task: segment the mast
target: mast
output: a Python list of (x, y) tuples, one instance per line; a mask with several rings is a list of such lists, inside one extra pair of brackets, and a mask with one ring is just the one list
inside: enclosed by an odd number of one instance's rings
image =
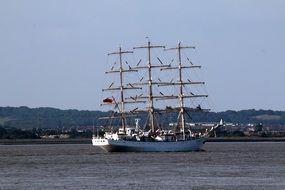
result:
[[(185, 113), (184, 106), (183, 89), (182, 72), (182, 71), (181, 67), (182, 69), (181, 56), (181, 48), (182, 48), (184, 48), (180, 46), (182, 45), (181, 44), (179, 41), (177, 49), (178, 51), (178, 55), (179, 71), (179, 80), (180, 86), (179, 84), (180, 94), (179, 93), (180, 100), (179, 98), (180, 102), (180, 109), (181, 107), (180, 113), (181, 117), (181, 121), (183, 136), (183, 140), (185, 140)], [(185, 48), (196, 48), (194, 47), (184, 47)]]
[[(124, 70), (123, 67), (122, 55), (125, 54), (129, 53), (133, 53), (133, 51), (123, 51), (120, 45), (119, 50), (120, 51), (110, 53), (107, 55), (114, 55), (114, 54), (119, 56), (119, 69), (118, 71), (120, 75), (120, 85), (117, 90), (120, 90), (120, 107), (119, 111), (121, 115), (122, 126), (125, 134), (126, 132), (126, 118), (124, 112), (125, 114), (125, 109), (124, 92), (124, 87), (125, 89), (123, 82), (123, 72), (125, 72), (128, 70)], [(134, 71), (130, 69), (129, 71)], [(116, 101), (115, 103), (117, 104)]]
[(177, 55), (178, 67), (171, 67), (162, 69), (160, 70), (173, 69), (178, 69), (179, 73), (179, 79), (178, 83), (174, 83), (164, 84), (167, 85), (178, 85), (179, 89), (179, 93), (178, 98), (180, 103), (179, 112), (179, 123), (181, 123), (181, 127), (183, 135), (183, 140), (185, 140), (185, 116), (186, 110), (184, 102), (185, 97), (186, 98), (205, 97), (207, 97), (207, 95), (195, 95), (189, 96), (185, 95), (184, 91), (183, 89), (184, 85), (191, 84), (204, 84), (204, 82), (194, 82), (188, 81), (190, 82), (184, 82), (183, 77), (182, 70), (186, 68), (201, 68), (201, 66), (193, 66), (195, 65), (190, 66), (186, 66), (182, 65), (181, 50), (184, 49), (195, 49), (195, 47), (193, 46), (181, 46), (181, 42), (179, 42), (177, 46), (177, 47), (166, 49), (169, 50), (177, 50)]
[(147, 66), (137, 67), (134, 69), (141, 69), (145, 68), (148, 69), (148, 82), (147, 82), (149, 94), (148, 95), (148, 111), (150, 124), (151, 132), (155, 132), (155, 113), (154, 104), (153, 87), (153, 83), (154, 85), (152, 78), (152, 69), (155, 67), (165, 67), (165, 65), (157, 66), (153, 66), (151, 61), (151, 49), (156, 48), (165, 48), (165, 46), (159, 45), (151, 45), (151, 43), (148, 39), (148, 42), (146, 46), (142, 46), (132, 48), (134, 49), (147, 49), (148, 61), (148, 62)]

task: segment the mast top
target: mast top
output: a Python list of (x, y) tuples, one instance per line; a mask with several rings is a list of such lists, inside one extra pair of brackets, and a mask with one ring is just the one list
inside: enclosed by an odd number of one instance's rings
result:
[(165, 49), (165, 51), (171, 50), (184, 49), (191, 48), (189, 49), (194, 49), (197, 47), (193, 46), (181, 46), (181, 41), (179, 41), (177, 46), (172, 48)]
[(120, 56), (120, 54), (133, 53), (133, 51), (126, 51), (128, 50), (123, 51), (121, 46), (119, 46), (119, 51), (115, 52), (112, 52), (107, 54), (108, 56), (111, 55), (119, 54)]
[(148, 40), (147, 45), (143, 46), (132, 47), (134, 48), (132, 49), (136, 49), (149, 48), (147, 49), (156, 48), (164, 48), (165, 50), (165, 46), (163, 45), (151, 45), (151, 43), (148, 37), (147, 38)]

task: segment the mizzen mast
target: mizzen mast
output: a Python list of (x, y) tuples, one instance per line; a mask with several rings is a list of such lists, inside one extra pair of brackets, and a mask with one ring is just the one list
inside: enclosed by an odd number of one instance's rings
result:
[(107, 89), (103, 89), (103, 91), (110, 90), (115, 90), (120, 91), (120, 102), (115, 102), (113, 103), (117, 106), (119, 104), (120, 104), (120, 108), (119, 111), (121, 116), (122, 126), (125, 133), (126, 133), (126, 124), (125, 107), (125, 103), (129, 103), (125, 101), (124, 92), (124, 90), (131, 89), (141, 89), (136, 87), (130, 86), (128, 87), (124, 85), (123, 80), (124, 78), (123, 73), (126, 72), (136, 72), (138, 71), (131, 68), (130, 68), (126, 70), (123, 66), (123, 54), (133, 53), (133, 51), (123, 51), (121, 47), (118, 48), (120, 49), (116, 52), (109, 53), (108, 56), (111, 55), (118, 55), (119, 57), (119, 69), (117, 70), (110, 69), (112, 70), (108, 72), (106, 72), (106, 74), (111, 73), (119, 73), (120, 77), (120, 85), (117, 87), (112, 88), (110, 87), (114, 84), (112, 83)]

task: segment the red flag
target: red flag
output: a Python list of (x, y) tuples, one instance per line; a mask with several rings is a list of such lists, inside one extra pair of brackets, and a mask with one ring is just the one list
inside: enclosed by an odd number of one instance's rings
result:
[(113, 99), (109, 98), (107, 98), (102, 101), (105, 103), (112, 103), (113, 101)]

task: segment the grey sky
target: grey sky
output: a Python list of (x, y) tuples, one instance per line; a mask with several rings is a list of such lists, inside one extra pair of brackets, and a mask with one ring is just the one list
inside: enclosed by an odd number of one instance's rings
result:
[(77, 109), (100, 110), (101, 92), (104, 82), (104, 72), (107, 68), (106, 63), (106, 54), (116, 49), (120, 44), (127, 49), (135, 45), (140, 45), (146, 43), (145, 36), (149, 36), (153, 43), (175, 46), (179, 39), (185, 44), (196, 45), (199, 62), (203, 67), (203, 74), (211, 100), (215, 105), (211, 108), (215, 111), (248, 109), (252, 108), (261, 109), (285, 110), (285, 90), (284, 86), (285, 78), (285, 1), (281, 0), (195, 0), (158, 0), (154, 1), (146, 0), (107, 0), (101, 1), (93, 0), (0, 0), (0, 106), (54, 107), (64, 109)]

